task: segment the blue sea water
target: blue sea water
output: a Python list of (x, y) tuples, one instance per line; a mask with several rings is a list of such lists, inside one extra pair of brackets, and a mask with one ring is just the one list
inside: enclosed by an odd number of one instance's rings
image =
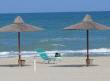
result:
[[(84, 17), (86, 14), (90, 14), (92, 17), (94, 22), (96, 22), (107, 26), (110, 27), (110, 12), (58, 12), (54, 13), (23, 13), (5, 14), (0, 14), (0, 27), (2, 27), (6, 25), (11, 24), (13, 23), (16, 16), (21, 16), (24, 20), (25, 23), (28, 24), (34, 25), (46, 29), (42, 31), (32, 32), (22, 32), (21, 35), (21, 43), (22, 55), (26, 57), (38, 55), (36, 54), (38, 53), (33, 50), (35, 49), (44, 49), (49, 55), (53, 55), (57, 52), (60, 52), (62, 55), (67, 56), (85, 56), (86, 54), (86, 31), (82, 30), (77, 30), (67, 31), (61, 30), (64, 28), (71, 25), (81, 22)], [(98, 30), (91, 30), (89, 35), (90, 51), (90, 55), (93, 56), (109, 56), (110, 54), (110, 31)], [(18, 37), (17, 33), (0, 33), (0, 57), (16, 57), (18, 54)]]

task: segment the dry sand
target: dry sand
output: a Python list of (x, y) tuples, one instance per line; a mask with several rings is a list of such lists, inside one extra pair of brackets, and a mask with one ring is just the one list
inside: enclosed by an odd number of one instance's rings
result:
[(37, 61), (36, 66), (36, 72), (34, 72), (33, 67), (33, 58), (24, 58), (26, 61), (26, 65), (28, 66), (20, 67), (19, 67), (15, 64), (17, 64), (17, 58), (0, 58), (0, 81), (110, 81), (110, 57), (91, 57), (95, 60), (93, 62), (94, 66), (86, 67), (85, 64), (85, 58), (83, 57), (63, 57), (62, 62), (58, 64), (44, 64), (40, 63), (43, 61), (39, 58), (36, 58)]

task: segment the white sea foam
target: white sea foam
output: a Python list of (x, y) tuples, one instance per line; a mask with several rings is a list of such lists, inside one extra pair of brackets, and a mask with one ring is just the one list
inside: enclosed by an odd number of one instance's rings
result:
[(85, 38), (55, 38), (50, 40), (56, 41), (60, 41), (65, 40), (69, 41), (76, 40), (85, 40)]
[(69, 41), (78, 40), (87, 40), (84, 38), (54, 38), (50, 39), (44, 39), (39, 42), (43, 42), (54, 41), (61, 41), (65, 40)]
[(64, 47), (64, 45), (60, 44), (52, 44), (52, 46), (59, 46)]
[[(74, 57), (74, 54), (80, 53), (81, 54), (86, 54), (86, 49), (84, 50), (58, 50), (48, 51), (44, 52), (46, 53), (50, 56), (54, 56), (56, 52), (57, 54), (57, 52), (60, 53), (62, 54), (60, 55), (65, 55), (72, 54)], [(90, 54), (94, 54), (95, 56), (95, 54), (102, 55), (110, 55), (110, 49), (108, 48), (100, 48), (98, 49), (91, 49), (89, 50)], [(23, 58), (24, 57), (30, 57), (39, 56), (40, 53), (39, 53), (35, 51), (22, 51), (21, 53)], [(14, 51), (9, 51), (11, 52), (0, 52), (0, 57), (17, 57), (18, 56), (18, 52)]]

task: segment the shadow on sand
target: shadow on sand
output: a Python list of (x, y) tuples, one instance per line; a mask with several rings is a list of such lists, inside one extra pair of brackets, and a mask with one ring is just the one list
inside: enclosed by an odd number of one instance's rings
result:
[[(49, 66), (52, 67), (86, 67), (86, 65), (82, 65), (84, 64), (80, 65), (59, 65)], [(91, 65), (88, 67), (95, 66), (99, 66), (97, 65)]]
[[(18, 64), (9, 64), (7, 65), (0, 65), (0, 67), (19, 67)], [(30, 65), (23, 65), (22, 67), (28, 66), (32, 66)]]

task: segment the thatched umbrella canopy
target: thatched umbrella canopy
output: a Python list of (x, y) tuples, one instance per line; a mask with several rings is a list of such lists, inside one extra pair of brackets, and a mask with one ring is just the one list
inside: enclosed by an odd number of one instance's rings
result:
[(20, 32), (31, 32), (43, 30), (43, 29), (38, 27), (27, 24), (24, 24), (24, 22), (20, 16), (19, 16), (15, 19), (14, 24), (12, 24), (5, 26), (1, 28), (0, 27), (0, 32), (18, 32), (18, 44), (19, 52), (19, 56), (18, 63), (19, 61), (19, 66), (22, 66), (21, 54), (20, 41)]
[(92, 21), (92, 20), (91, 16), (87, 14), (81, 23), (76, 24), (68, 27), (64, 28), (64, 30), (86, 30), (87, 34), (87, 56), (86, 63), (87, 61), (87, 65), (88, 67), (90, 63), (89, 54), (89, 30), (110, 30), (110, 28), (105, 26)]

